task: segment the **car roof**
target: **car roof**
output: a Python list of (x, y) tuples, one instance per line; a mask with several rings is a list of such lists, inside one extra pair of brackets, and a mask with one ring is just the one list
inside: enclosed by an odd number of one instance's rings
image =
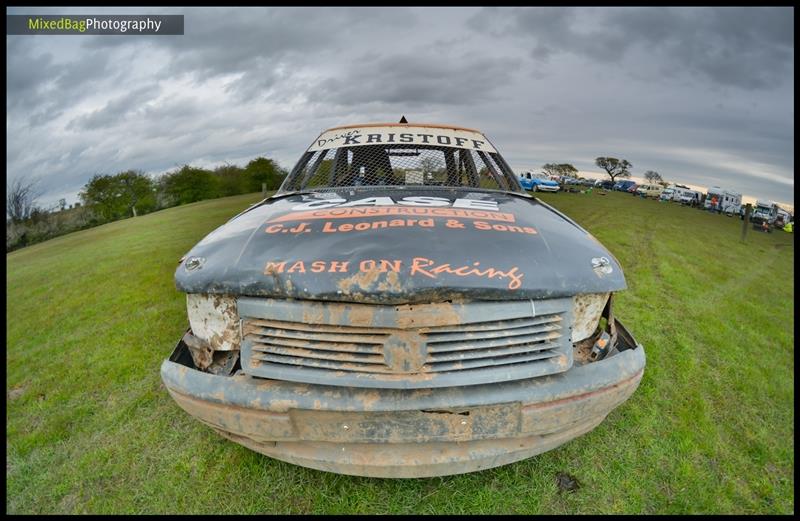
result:
[(470, 128), (452, 125), (425, 123), (369, 123), (365, 124), (352, 124), (328, 128), (325, 132), (332, 130), (337, 130), (351, 128), (378, 127), (421, 127), (447, 129), (460, 130), (483, 134), (478, 130)]

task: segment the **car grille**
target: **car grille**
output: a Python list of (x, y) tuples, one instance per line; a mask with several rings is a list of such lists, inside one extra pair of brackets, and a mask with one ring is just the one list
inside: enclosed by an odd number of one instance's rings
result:
[(395, 306), (288, 301), (246, 298), (239, 298), (238, 309), (242, 318), (243, 346), (242, 359), (245, 372), (254, 376), (321, 384), (405, 388), (464, 385), (511, 380), (560, 372), (570, 368), (572, 361), (569, 328), (570, 300), (525, 301)]

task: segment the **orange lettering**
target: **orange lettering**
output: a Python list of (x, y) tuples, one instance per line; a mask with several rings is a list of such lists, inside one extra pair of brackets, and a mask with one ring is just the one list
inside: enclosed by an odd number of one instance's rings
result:
[(330, 273), (335, 272), (339, 272), (346, 273), (348, 270), (349, 261), (342, 262), (336, 261), (331, 261), (330, 266), (328, 272)]
[(270, 275), (276, 273), (283, 273), (287, 261), (277, 263), (273, 262), (267, 262), (264, 269), (263, 273), (266, 275)]
[(305, 263), (301, 260), (297, 260), (287, 271), (287, 273), (293, 273), (297, 271), (297, 272), (304, 273), (306, 272), (304, 264)]

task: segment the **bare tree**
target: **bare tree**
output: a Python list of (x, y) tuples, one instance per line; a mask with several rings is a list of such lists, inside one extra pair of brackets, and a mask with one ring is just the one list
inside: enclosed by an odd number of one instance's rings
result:
[(19, 223), (28, 219), (36, 208), (36, 202), (43, 192), (37, 187), (38, 179), (34, 178), (27, 180), (20, 178), (16, 178), (7, 189), (7, 214), (13, 223)]
[(613, 157), (598, 157), (595, 162), (597, 166), (603, 168), (611, 178), (612, 183), (618, 177), (626, 178), (631, 176), (630, 171), (633, 165), (628, 161), (624, 159), (621, 160)]
[(649, 170), (644, 173), (644, 177), (648, 182), (653, 183), (659, 183), (663, 182), (663, 180), (661, 176), (658, 172), (650, 170)]

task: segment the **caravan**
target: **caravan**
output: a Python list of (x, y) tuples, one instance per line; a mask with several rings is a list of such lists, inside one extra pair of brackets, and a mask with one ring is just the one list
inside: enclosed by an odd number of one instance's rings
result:
[(724, 213), (729, 216), (740, 213), (741, 205), (741, 194), (737, 192), (722, 189), (718, 187), (709, 187), (704, 205), (704, 208), (713, 212)]

